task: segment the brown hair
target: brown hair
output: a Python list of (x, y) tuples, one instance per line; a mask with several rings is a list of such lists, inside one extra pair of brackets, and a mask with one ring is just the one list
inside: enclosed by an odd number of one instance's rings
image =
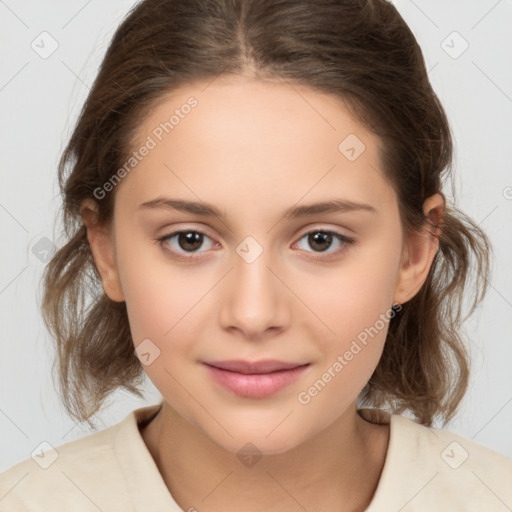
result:
[[(80, 204), (113, 176), (131, 152), (137, 126), (170, 90), (196, 81), (210, 81), (221, 75), (246, 75), (256, 78), (285, 80), (338, 96), (365, 126), (378, 135), (383, 144), (382, 162), (385, 173), (396, 190), (404, 233), (426, 228), (422, 202), (440, 189), (450, 175), (452, 162), (452, 139), (446, 115), (430, 84), (421, 49), (396, 8), (387, 0), (145, 0), (134, 6), (115, 33), (59, 165), (59, 183), (63, 199), (63, 220), (66, 242), (47, 265), (44, 276), (43, 317), (57, 344), (61, 395), (71, 417), (88, 423), (110, 393), (120, 386), (141, 397), (139, 387), (145, 374), (134, 352), (125, 303), (117, 303), (105, 296), (80, 214)], [(467, 353), (460, 334), (463, 294), (470, 299), (469, 316), (486, 293), (490, 246), (486, 236), (471, 219), (448, 203), (441, 225), (438, 250), (425, 284), (391, 321), (381, 361), (360, 396), (362, 404), (384, 406), (397, 413), (408, 411), (422, 424), (431, 425), (438, 416), (446, 423), (453, 415), (467, 388), (469, 370)], [(98, 202), (100, 224), (110, 226), (116, 190)]]

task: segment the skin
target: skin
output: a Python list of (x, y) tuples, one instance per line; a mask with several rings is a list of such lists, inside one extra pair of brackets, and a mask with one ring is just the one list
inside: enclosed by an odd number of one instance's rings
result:
[[(356, 411), (357, 397), (377, 365), (385, 343), (387, 324), (307, 405), (297, 401), (298, 392), (307, 391), (350, 346), (360, 332), (374, 323), (396, 303), (403, 304), (415, 295), (426, 278), (438, 245), (438, 238), (425, 232), (404, 239), (395, 191), (383, 175), (379, 158), (379, 139), (364, 128), (335, 97), (284, 82), (257, 81), (247, 77), (221, 77), (210, 83), (190, 84), (168, 94), (141, 124), (133, 148), (138, 148), (152, 131), (192, 95), (199, 103), (117, 186), (112, 228), (97, 225), (95, 201), (85, 200), (82, 215), (105, 292), (113, 300), (126, 302), (135, 347), (148, 337), (161, 354), (144, 369), (165, 400), (162, 412), (140, 432), (176, 502), (186, 511), (192, 506), (201, 511), (256, 510), (364, 510), (374, 494), (387, 453), (390, 427), (366, 422)], [(200, 361), (232, 359), (260, 360), (269, 358), (310, 364), (297, 381), (268, 398), (245, 398), (234, 394), (215, 383)], [(139, 204), (162, 196), (212, 203), (224, 213), (225, 220), (163, 209), (139, 210)], [(321, 213), (288, 221), (282, 213), (289, 207), (323, 201), (333, 197), (371, 205), (376, 212), (361, 210), (338, 213)], [(350, 246), (333, 240), (323, 253), (303, 236), (314, 230), (338, 232), (355, 240)], [(154, 240), (182, 229), (197, 230), (206, 234), (199, 249), (179, 244), (177, 236), (162, 243)], [(348, 134), (355, 134), (367, 148), (352, 162), (337, 149)], [(264, 251), (250, 264), (235, 251), (247, 236), (253, 237)], [(444, 208), (443, 196), (436, 193), (423, 204), (425, 216), (438, 225)], [(255, 445), (263, 457), (251, 467), (242, 464), (236, 454), (248, 441)], [(185, 263), (170, 256), (163, 247), (197, 258)]]

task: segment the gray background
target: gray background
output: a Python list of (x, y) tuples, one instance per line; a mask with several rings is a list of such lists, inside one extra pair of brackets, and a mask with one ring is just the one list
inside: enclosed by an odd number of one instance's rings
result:
[[(0, 365), (0, 472), (25, 459), (44, 440), (55, 446), (87, 435), (91, 430), (70, 420), (63, 410), (50, 373), (54, 350), (39, 313), (40, 290), (39, 281), (44, 265), (44, 252), (49, 239), (59, 246), (60, 236), (54, 224), (60, 202), (56, 179), (56, 166), (79, 110), (89, 90), (112, 33), (134, 2), (130, 0), (0, 1), (0, 130), (1, 185), (0, 194), (1, 263), (0, 270), (1, 354)], [(447, 110), (455, 138), (455, 194), (460, 206), (486, 230), (495, 246), (494, 270), (490, 290), (481, 308), (465, 326), (474, 363), (470, 389), (456, 419), (445, 427), (512, 458), (512, 378), (511, 374), (512, 348), (512, 273), (510, 265), (512, 253), (512, 56), (512, 1), (396, 0), (395, 4), (415, 34), (423, 50), (433, 87)], [(160, 394), (146, 378), (147, 399), (143, 401), (122, 391), (116, 392), (96, 419), (100, 429), (121, 421), (133, 409), (159, 402)], [(59, 45), (51, 55), (45, 55), (55, 44)]]

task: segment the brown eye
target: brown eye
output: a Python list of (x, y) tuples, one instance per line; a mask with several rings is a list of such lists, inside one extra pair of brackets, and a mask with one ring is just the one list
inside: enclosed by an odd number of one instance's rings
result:
[[(341, 253), (350, 245), (354, 243), (354, 239), (333, 231), (325, 230), (314, 230), (303, 235), (298, 243), (303, 240), (306, 240), (306, 245), (313, 250), (308, 251), (306, 246), (301, 248), (308, 252), (319, 253), (326, 253), (327, 256), (335, 256)], [(338, 246), (337, 249), (329, 251), (333, 244)]]
[(205, 240), (208, 240), (211, 246), (210, 248), (216, 245), (209, 236), (199, 231), (193, 230), (181, 230), (157, 239), (164, 250), (174, 258), (182, 261), (194, 259), (204, 251), (199, 251), (205, 244)]
[(332, 243), (333, 237), (330, 233), (324, 232), (317, 232), (308, 234), (308, 242), (310, 246), (316, 250), (323, 252), (329, 248)]
[(201, 247), (203, 243), (203, 234), (198, 232), (191, 231), (187, 232), (181, 232), (177, 234), (178, 236), (177, 240), (180, 248), (186, 251), (194, 251)]

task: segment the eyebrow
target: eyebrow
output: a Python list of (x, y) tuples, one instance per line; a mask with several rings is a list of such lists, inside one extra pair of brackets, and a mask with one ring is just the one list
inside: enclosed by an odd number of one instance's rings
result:
[[(310, 204), (291, 207), (284, 212), (283, 218), (288, 220), (310, 216), (321, 213), (340, 213), (356, 211), (366, 211), (372, 213), (377, 213), (377, 211), (372, 205), (341, 199), (331, 199), (331, 200)], [(225, 215), (215, 206), (205, 202), (188, 201), (186, 200), (161, 197), (145, 202), (139, 205), (138, 210), (148, 210), (159, 209), (174, 210), (209, 217), (213, 217), (225, 221)]]

